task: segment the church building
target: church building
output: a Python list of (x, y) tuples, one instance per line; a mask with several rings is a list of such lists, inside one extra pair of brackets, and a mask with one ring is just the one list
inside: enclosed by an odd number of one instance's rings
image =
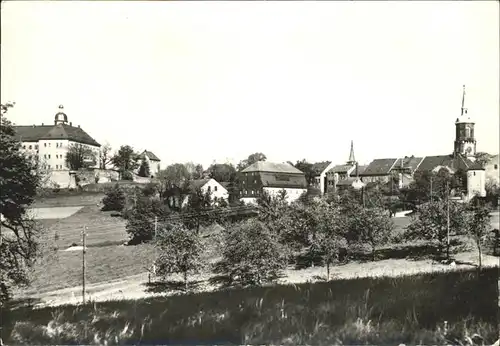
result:
[(458, 169), (467, 172), (467, 200), (478, 194), (483, 197), (486, 195), (485, 188), (485, 169), (475, 162), (476, 146), (477, 142), (474, 135), (474, 130), (475, 122), (468, 113), (468, 111), (464, 104), (465, 100), (465, 85), (463, 88), (461, 114), (455, 121), (455, 132), (454, 149), (452, 153), (447, 155), (427, 156), (420, 158), (404, 158), (377, 159), (372, 161), (368, 166), (360, 175), (363, 182), (378, 181), (388, 182), (393, 176), (399, 176), (400, 187), (408, 184), (412, 181), (414, 173), (418, 172), (427, 171), (438, 172), (441, 168), (445, 168), (454, 174)]

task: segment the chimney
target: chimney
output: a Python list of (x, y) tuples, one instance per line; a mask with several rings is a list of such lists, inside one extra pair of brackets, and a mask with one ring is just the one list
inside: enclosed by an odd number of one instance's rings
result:
[(35, 128), (35, 124), (33, 124), (33, 128)]
[(44, 126), (44, 123), (42, 123), (42, 126)]
[(72, 126), (72, 122), (70, 122), (70, 126)]
[(78, 128), (80, 128), (80, 125), (78, 125)]

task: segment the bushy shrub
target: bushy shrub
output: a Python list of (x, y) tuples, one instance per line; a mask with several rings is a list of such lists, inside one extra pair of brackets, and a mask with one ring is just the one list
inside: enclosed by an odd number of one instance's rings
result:
[(133, 176), (132, 172), (128, 171), (123, 171), (121, 175), (121, 179), (124, 180), (133, 181)]
[(153, 199), (142, 196), (137, 199), (134, 207), (126, 212), (126, 217), (127, 221), (126, 230), (129, 234), (131, 238), (130, 244), (136, 244), (152, 240), (155, 232), (155, 215), (158, 221), (163, 221), (169, 212), (168, 209), (160, 199)]
[(239, 284), (244, 286), (251, 285), (258, 285), (276, 280), (280, 275), (287, 263), (287, 248), (281, 244), (277, 235), (273, 232), (263, 223), (254, 219), (250, 219), (225, 230), (222, 254), (223, 258), (215, 267), (215, 272), (226, 276), (230, 284)]
[(142, 190), (142, 194), (147, 197), (151, 197), (156, 195), (158, 192), (158, 188), (157, 184), (153, 183), (147, 183)]
[(122, 211), (125, 206), (126, 199), (125, 194), (122, 188), (117, 184), (116, 184), (107, 191), (105, 196), (102, 201), (103, 205), (102, 211)]

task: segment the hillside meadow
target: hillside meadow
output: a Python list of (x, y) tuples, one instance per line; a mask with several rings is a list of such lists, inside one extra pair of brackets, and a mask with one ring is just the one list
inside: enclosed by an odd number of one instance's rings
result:
[(310, 344), (321, 345), (344, 344), (460, 344), (467, 335), (480, 334), (486, 344), (492, 344), (498, 337), (498, 267), (481, 271), (470, 270), (396, 277), (367, 278), (292, 285), (278, 285), (266, 287), (236, 288), (213, 292), (178, 295), (130, 301), (115, 301), (88, 304), (84, 306), (65, 306), (37, 309), (20, 308), (2, 311), (3, 339), (6, 344), (139, 344), (143, 345), (164, 344)]

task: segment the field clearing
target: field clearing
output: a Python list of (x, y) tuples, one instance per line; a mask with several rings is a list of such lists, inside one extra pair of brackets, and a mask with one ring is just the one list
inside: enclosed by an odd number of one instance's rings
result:
[(58, 219), (40, 220), (40, 223), (47, 229), (48, 235), (48, 239), (54, 239), (59, 249), (64, 249), (69, 247), (74, 243), (78, 245), (82, 245), (82, 231), (84, 226), (87, 227), (86, 231), (87, 235), (86, 240), (88, 246), (100, 246), (108, 244), (120, 244), (126, 241), (129, 237), (125, 230), (126, 221), (119, 217), (112, 217), (110, 212), (102, 212), (96, 204), (84, 207), (74, 214), (67, 218), (63, 219)]
[(67, 193), (62, 192), (60, 194), (55, 193), (47, 196), (38, 196), (32, 206), (36, 208), (53, 207), (85, 206), (92, 205), (96, 205), (101, 202), (105, 194), (101, 192), (97, 193), (93, 192), (77, 192)]
[(65, 206), (63, 207), (52, 207), (36, 208), (32, 208), (27, 210), (27, 214), (34, 219), (38, 220), (51, 219), (61, 219), (69, 217), (84, 207), (82, 206), (73, 206), (69, 207)]
[[(309, 344), (320, 345), (401, 344), (463, 344), (464, 336), (479, 333), (487, 346), (498, 340), (497, 305), (497, 269), (489, 269), (479, 273), (474, 270), (395, 277), (365, 278), (335, 281), (234, 289), (134, 300), (121, 300), (77, 306), (70, 305), (37, 309), (20, 308), (3, 313), (5, 341), (10, 344), (103, 344), (107, 341), (113, 344), (282, 344), (286, 345)], [(448, 324), (448, 334), (441, 331), (445, 320)]]
[[(118, 246), (88, 247), (86, 253), (86, 280), (89, 284), (105, 282), (143, 273), (150, 267), (155, 258), (155, 253), (152, 245), (142, 245), (138, 246)], [(43, 265), (36, 267), (33, 276), (33, 280), (31, 285), (27, 290), (23, 292), (23, 295), (29, 295), (82, 285), (82, 251), (59, 251), (54, 258), (49, 261), (44, 261)]]

